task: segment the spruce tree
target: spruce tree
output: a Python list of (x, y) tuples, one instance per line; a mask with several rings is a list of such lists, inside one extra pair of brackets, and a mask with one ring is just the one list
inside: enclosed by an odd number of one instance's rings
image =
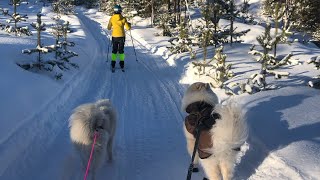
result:
[(255, 89), (264, 90), (273, 89), (274, 87), (268, 85), (266, 81), (266, 77), (269, 75), (273, 75), (277, 79), (281, 78), (283, 76), (288, 76), (289, 74), (288, 72), (284, 72), (274, 71), (276, 69), (289, 63), (290, 63), (290, 59), (293, 55), (291, 53), (285, 56), (282, 60), (278, 61), (277, 61), (273, 55), (268, 53), (273, 49), (274, 45), (280, 41), (281, 40), (281, 36), (277, 36), (276, 38), (272, 38), (271, 34), (270, 33), (271, 25), (267, 24), (265, 28), (265, 30), (264, 34), (257, 37), (258, 44), (263, 48), (262, 52), (255, 50), (255, 46), (252, 46), (249, 53), (258, 57), (257, 61), (261, 63), (261, 68), (259, 73), (256, 73), (251, 76), (247, 84), (251, 84), (251, 90), (254, 85), (255, 85), (259, 88), (255, 88)]
[(224, 88), (225, 86), (225, 82), (234, 76), (234, 74), (231, 70), (231, 64), (226, 64), (226, 60), (227, 56), (226, 54), (223, 54), (223, 45), (215, 50), (215, 55), (213, 58), (214, 60), (212, 64), (212, 68), (208, 70), (208, 76), (212, 78), (214, 81), (214, 83), (210, 83), (213, 87), (220, 88)]
[[(28, 26), (18, 26), (18, 23), (21, 22), (26, 21), (27, 18), (28, 20), (28, 16), (26, 15), (20, 15), (17, 11), (17, 7), (20, 6), (21, 0), (12, 0), (12, 4), (13, 8), (14, 9), (12, 14), (7, 10), (2, 10), (2, 13), (6, 16), (8, 16), (12, 19), (8, 19), (6, 22), (9, 24), (4, 27), (4, 30), (9, 33), (14, 33), (16, 37), (17, 36), (25, 35), (29, 36), (33, 34), (29, 30)], [(12, 23), (14, 25), (9, 25)]]
[[(44, 46), (41, 41), (41, 32), (46, 30), (45, 25), (42, 21), (41, 16), (40, 12), (37, 16), (37, 23), (32, 23), (32, 27), (34, 27), (37, 31), (37, 45), (35, 49), (25, 49), (21, 52), (25, 54), (29, 54), (38, 53), (37, 62), (27, 63), (17, 63), (21, 68), (28, 70), (35, 70), (35, 68), (39, 70), (44, 70), (48, 71), (53, 72), (56, 79), (61, 79), (62, 75), (62, 71), (70, 69), (69, 65), (76, 68), (79, 66), (75, 63), (71, 63), (69, 59), (77, 55), (77, 54), (67, 49), (67, 46), (73, 46), (76, 44), (67, 41), (67, 34), (69, 30), (69, 22), (62, 24), (59, 18), (55, 19), (57, 24), (51, 28), (53, 29), (52, 33), (56, 38), (56, 44), (54, 45)], [(55, 52), (55, 59), (51, 58), (47, 59), (44, 58), (44, 54), (47, 54), (51, 52)]]
[(190, 53), (192, 50), (192, 45), (193, 47), (192, 39), (190, 36), (188, 26), (186, 23), (181, 23), (177, 28), (179, 33), (177, 37), (172, 38), (168, 41), (172, 44), (171, 45), (169, 48), (170, 51), (174, 54), (181, 53), (189, 51)]
[(171, 15), (167, 13), (164, 13), (159, 15), (159, 20), (158, 24), (159, 28), (161, 28), (162, 29), (161, 36), (167, 36), (171, 37), (173, 35), (172, 30), (173, 32), (172, 25), (171, 26), (170, 21), (172, 17)]
[(70, 61), (70, 58), (77, 56), (78, 56), (78, 54), (72, 51), (68, 50), (68, 47), (72, 47), (76, 45), (74, 44), (76, 43), (68, 41), (68, 33), (70, 32), (69, 23), (68, 21), (62, 25), (62, 33), (63, 37), (62, 41), (59, 42), (59, 48), (55, 50), (58, 52), (58, 56), (61, 62), (64, 62), (61, 64), (57, 64), (58, 66), (61, 70), (68, 69), (69, 69), (67, 65), (68, 64), (75, 68), (78, 68), (78, 65)]
[(77, 69), (78, 65), (74, 63), (71, 63), (69, 59), (73, 57), (78, 56), (77, 53), (73, 52), (68, 50), (67, 47), (71, 47), (75, 46), (75, 43), (73, 42), (69, 42), (67, 38), (68, 38), (68, 33), (70, 33), (69, 23), (68, 21), (66, 22), (62, 21), (60, 16), (56, 16), (52, 19), (55, 21), (55, 25), (52, 27), (52, 31), (51, 34), (55, 37), (56, 41), (54, 42), (56, 42), (55, 47), (56, 45), (55, 54), (55, 59), (61, 61), (65, 62), (65, 64), (61, 64), (58, 66), (62, 67), (59, 69), (70, 69), (65, 65), (67, 64), (69, 64)]
[(239, 11), (238, 16), (237, 18), (243, 22), (243, 23), (256, 25), (257, 23), (257, 21), (255, 20), (253, 15), (249, 13), (250, 4), (249, 3), (250, 0), (243, 0), (243, 2), (240, 6), (240, 11), (239, 9), (240, 13)]
[(17, 64), (21, 67), (27, 70), (36, 67), (40, 70), (43, 69), (50, 70), (46, 65), (46, 64), (42, 59), (42, 54), (49, 53), (47, 52), (52, 52), (56, 47), (55, 45), (47, 46), (43, 46), (41, 40), (41, 32), (46, 30), (45, 25), (46, 27), (46, 24), (42, 22), (41, 17), (42, 16), (39, 12), (37, 15), (37, 21), (36, 23), (32, 23), (31, 26), (36, 29), (37, 33), (37, 45), (35, 49), (26, 49), (22, 50), (23, 55), (24, 54), (27, 54), (38, 53), (37, 62), (33, 63), (23, 64)]

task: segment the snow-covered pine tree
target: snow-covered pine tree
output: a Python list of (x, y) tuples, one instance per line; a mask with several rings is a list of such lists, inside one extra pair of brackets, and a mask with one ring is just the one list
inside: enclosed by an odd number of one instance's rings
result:
[(29, 70), (37, 70), (33, 68), (37, 68), (39, 70), (44, 70), (48, 71), (53, 72), (55, 73), (54, 77), (57, 79), (61, 79), (62, 75), (62, 73), (61, 73), (63, 69), (68, 69), (64, 61), (56, 60), (44, 60), (42, 54), (46, 54), (53, 51), (57, 50), (58, 47), (56, 45), (44, 46), (42, 45), (41, 40), (41, 32), (46, 30), (45, 26), (46, 26), (41, 20), (41, 16), (42, 16), (39, 12), (37, 15), (37, 21), (36, 23), (32, 23), (31, 26), (35, 28), (37, 31), (37, 45), (35, 49), (26, 49), (22, 50), (23, 55), (24, 54), (30, 54), (37, 53), (38, 55), (37, 60), (36, 62), (28, 63), (17, 63), (17, 65), (24, 69)]
[[(5, 21), (9, 24), (4, 27), (4, 30), (9, 33), (14, 33), (16, 37), (17, 36), (25, 35), (29, 36), (32, 35), (31, 31), (30, 31), (28, 26), (18, 26), (18, 23), (23, 21), (27, 21), (25, 20), (29, 18), (28, 17), (27, 15), (21, 15), (18, 13), (17, 12), (17, 7), (20, 5), (21, 1), (22, 0), (12, 0), (12, 4), (13, 8), (14, 9), (12, 14), (7, 10), (3, 10), (2, 13), (3, 15), (8, 16), (11, 18)], [(14, 25), (9, 25), (12, 23)]]
[(60, 14), (74, 14), (74, 0), (56, 0), (56, 1), (52, 3), (52, 8), (55, 13)]
[(229, 28), (226, 28), (227, 26), (220, 31), (217, 35), (223, 37), (230, 37), (230, 40), (226, 40), (225, 42), (227, 42), (231, 44), (231, 46), (233, 42), (241, 42), (241, 40), (237, 40), (242, 36), (243, 36), (249, 32), (251, 30), (249, 29), (245, 30), (238, 32), (237, 32), (235, 27), (234, 26), (234, 22), (238, 17), (240, 12), (234, 2), (234, 0), (226, 0), (224, 6), (225, 10), (223, 14), (222, 13), (221, 18), (227, 19), (230, 21)]
[(227, 0), (226, 3), (228, 3), (224, 6), (227, 8), (226, 11), (222, 16), (222, 18), (229, 19), (230, 21), (230, 27), (229, 31), (230, 39), (230, 43), (232, 46), (233, 41), (234, 27), (234, 21), (237, 16), (238, 15), (240, 11), (237, 10), (234, 3), (234, 0)]
[[(206, 47), (210, 45), (217, 44), (217, 38), (214, 37), (216, 31), (217, 33), (218, 29), (218, 24), (219, 20), (215, 21), (212, 20), (211, 16), (214, 11), (213, 7), (214, 8), (213, 4), (203, 4), (205, 5), (201, 5), (201, 11), (202, 17), (199, 24), (196, 28), (197, 32), (195, 32), (195, 35), (198, 36), (198, 40), (197, 40), (199, 47)], [(217, 17), (215, 17), (218, 19), (221, 19)]]
[(243, 23), (256, 25), (259, 22), (255, 21), (255, 20), (253, 15), (249, 13), (250, 4), (249, 1), (251, 0), (243, 0), (243, 2), (240, 6), (240, 7), (237, 19), (238, 19)]
[(204, 19), (206, 23), (206, 28), (207, 28), (211, 25), (207, 25), (209, 19), (213, 24), (213, 35), (212, 37), (214, 42), (215, 48), (219, 43), (220, 45), (221, 40), (226, 38), (224, 36), (220, 34), (219, 22), (221, 18), (221, 17), (225, 12), (227, 5), (224, 1), (218, 0), (216, 1), (215, 1), (201, 5), (202, 13)]
[(44, 62), (42, 59), (41, 54), (47, 53), (52, 51), (55, 50), (56, 46), (55, 45), (47, 46), (43, 46), (41, 42), (41, 32), (46, 30), (45, 25), (46, 27), (45, 23), (42, 22), (41, 17), (42, 16), (39, 12), (37, 15), (37, 21), (36, 23), (32, 23), (31, 26), (37, 30), (37, 45), (35, 49), (26, 49), (22, 50), (23, 55), (24, 54), (27, 54), (38, 53), (38, 55), (37, 62), (33, 63), (21, 64), (17, 64), (21, 67), (27, 70), (36, 67), (40, 70), (43, 69), (47, 70), (51, 70), (50, 67), (47, 66), (48, 62)]
[(253, 45), (250, 49), (249, 53), (258, 57), (257, 61), (261, 63), (261, 69), (259, 73), (255, 73), (250, 77), (249, 82), (250, 86), (254, 86), (255, 85), (257, 86), (259, 90), (266, 90), (276, 88), (272, 86), (268, 86), (267, 82), (266, 81), (266, 77), (269, 75), (273, 75), (277, 79), (281, 78), (283, 76), (287, 76), (290, 74), (287, 72), (283, 72), (273, 71), (276, 69), (280, 67), (289, 63), (290, 63), (290, 58), (294, 55), (291, 53), (285, 56), (282, 60), (278, 61), (277, 61), (273, 55), (268, 53), (273, 49), (275, 43), (277, 43), (281, 40), (281, 36), (277, 36), (276, 38), (272, 38), (270, 34), (271, 25), (268, 23), (265, 28), (265, 30), (264, 34), (257, 37), (257, 40), (262, 48), (263, 48), (263, 52), (262, 52), (255, 50), (255, 46)]
[(173, 32), (172, 27), (172, 23), (170, 23), (170, 21), (173, 17), (170, 14), (166, 13), (162, 13), (164, 14), (160, 14), (159, 17), (158, 26), (161, 30), (162, 29), (161, 33), (157, 33), (156, 35), (167, 36), (171, 37), (173, 35), (172, 30)]
[(243, 4), (242, 2), (240, 9), (240, 12), (244, 14), (248, 14), (249, 12), (249, 8), (250, 6), (249, 1), (251, 0), (243, 0)]
[[(193, 66), (193, 68), (196, 68), (198, 72), (196, 73), (195, 74), (200, 76), (205, 74), (206, 70), (206, 66), (207, 67), (213, 66), (209, 64), (212, 60), (208, 61), (210, 62), (207, 61), (208, 47), (209, 42), (212, 35), (213, 34), (212, 31), (209, 30), (209, 28), (203, 28), (202, 32), (199, 39), (200, 39), (200, 42), (199, 47), (202, 47), (203, 49), (203, 61), (197, 62), (192, 62)], [(191, 55), (193, 54), (192, 52)]]
[(68, 69), (69, 69), (67, 65), (68, 64), (75, 68), (78, 68), (78, 65), (74, 63), (70, 62), (70, 58), (77, 56), (78, 56), (78, 54), (72, 51), (68, 50), (68, 47), (72, 47), (76, 45), (74, 44), (76, 43), (68, 41), (68, 33), (70, 32), (69, 29), (69, 22), (67, 21), (66, 23), (62, 24), (62, 34), (63, 40), (58, 42), (59, 45), (57, 49), (55, 50), (58, 52), (57, 54), (61, 63), (57, 64), (58, 66), (61, 70)]
[(194, 38), (190, 37), (189, 30), (187, 23), (181, 23), (177, 28), (179, 33), (177, 37), (172, 38), (168, 41), (172, 44), (170, 45), (172, 46), (168, 47), (170, 51), (174, 54), (180, 53), (187, 52), (187, 51), (192, 52), (192, 46), (194, 45), (192, 41), (193, 39)]
[(216, 61), (213, 61), (212, 66), (213, 67), (208, 70), (207, 76), (211, 77), (214, 81), (214, 83), (210, 83), (211, 85), (212, 86), (216, 88), (224, 88), (225, 86), (225, 82), (234, 76), (234, 74), (231, 70), (231, 64), (226, 64), (226, 60), (227, 56), (226, 54), (223, 54), (223, 46), (220, 47), (215, 49), (215, 56), (212, 58)]
[[(275, 43), (274, 41), (274, 46), (273, 48), (274, 52), (273, 56), (277, 59), (277, 47), (278, 43), (287, 43), (288, 45), (288, 37), (294, 33), (291, 32), (292, 23), (288, 24), (290, 22), (289, 19), (290, 19), (289, 14), (288, 4), (286, 2), (282, 1), (272, 1), (271, 3), (267, 4), (265, 2), (265, 10), (268, 15), (269, 13), (274, 22), (275, 31), (274, 35)], [(281, 30), (281, 32), (279, 35), (279, 30)]]
[[(313, 77), (313, 80), (310, 80), (308, 83), (309, 86), (317, 89), (320, 89), (320, 75), (315, 76), (317, 77)], [(309, 64), (313, 64), (318, 71), (320, 68), (320, 56), (316, 56), (312, 57), (309, 61), (306, 62)]]
[(55, 60), (60, 63), (56, 65), (62, 70), (69, 69), (69, 65), (75, 68), (79, 68), (77, 64), (70, 61), (70, 58), (77, 56), (78, 56), (78, 54), (74, 52), (67, 49), (67, 47), (71, 47), (75, 46), (75, 42), (69, 42), (67, 38), (69, 33), (71, 32), (68, 20), (67, 22), (63, 21), (59, 15), (57, 15), (51, 19), (55, 20), (55, 24), (50, 28), (52, 29), (51, 34), (55, 37), (56, 41), (55, 47), (56, 47), (54, 51), (55, 53)]
[[(177, 26), (174, 19), (175, 19), (175, 15), (172, 13), (170, 1), (166, 2), (162, 1), (155, 3), (156, 6), (154, 14), (155, 13), (158, 15), (154, 17), (154, 25), (155, 25), (162, 30), (161, 31), (160, 33), (156, 33), (155, 35), (168, 36), (170, 37), (181, 33), (179, 32), (181, 29), (181, 25), (187, 27), (186, 22), (187, 24), (187, 19), (184, 20), (186, 21), (183, 21)], [(169, 4), (164, 4), (167, 3)], [(162, 3), (162, 7), (161, 5)]]
[[(55, 15), (57, 16), (52, 17), (52, 21), (53, 19), (55, 23), (51, 28), (52, 29), (51, 33), (55, 38), (56, 42), (55, 40), (55, 45), (57, 48), (60, 44), (60, 40), (63, 36), (64, 32), (63, 31), (63, 26), (64, 22), (61, 20), (61, 16), (59, 15)], [(60, 51), (56, 50), (55, 53), (55, 58), (57, 61), (58, 57), (58, 52)]]
[[(209, 67), (213, 65), (208, 64), (213, 60), (207, 61), (208, 50), (208, 46), (215, 44), (215, 46), (218, 41), (217, 38), (214, 37), (215, 33), (214, 33), (217, 28), (218, 27), (216, 27), (218, 23), (214, 24), (212, 21), (211, 15), (213, 12), (213, 4), (209, 4), (205, 3), (207, 4), (202, 4), (201, 7), (202, 19), (198, 22), (200, 22), (196, 29), (197, 30), (195, 34), (196, 38), (195, 42), (199, 45), (200, 48), (203, 48), (203, 61), (201, 62), (192, 62), (193, 66), (193, 68), (196, 68), (198, 72), (194, 74), (201, 76), (205, 74), (206, 72), (206, 67)], [(196, 54), (194, 53), (190, 53), (194, 55)]]

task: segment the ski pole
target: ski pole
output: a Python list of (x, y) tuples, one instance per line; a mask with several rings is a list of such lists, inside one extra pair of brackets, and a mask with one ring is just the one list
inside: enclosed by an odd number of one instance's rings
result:
[(131, 38), (134, 51), (136, 59), (136, 61), (138, 61), (135, 48), (133, 41), (133, 38), (131, 32), (131, 28), (130, 31), (129, 29)]
[(107, 54), (107, 63), (109, 60), (109, 51), (111, 44), (111, 36), (109, 39), (108, 49)]

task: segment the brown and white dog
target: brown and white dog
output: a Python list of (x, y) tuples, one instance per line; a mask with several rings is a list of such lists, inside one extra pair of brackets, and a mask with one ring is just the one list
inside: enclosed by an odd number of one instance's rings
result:
[(199, 161), (204, 170), (207, 177), (211, 180), (228, 180), (232, 179), (234, 168), (236, 161), (236, 156), (241, 147), (245, 142), (248, 136), (248, 129), (244, 113), (240, 107), (234, 101), (228, 101), (225, 105), (219, 104), (218, 98), (214, 92), (213, 92), (208, 84), (198, 82), (191, 85), (186, 91), (182, 100), (182, 110), (190, 114), (186, 118), (184, 128), (185, 135), (187, 142), (187, 149), (191, 157), (195, 142), (195, 135), (193, 131), (195, 128), (197, 119), (204, 119), (206, 127), (200, 134), (198, 152), (195, 161), (195, 165)]
[[(113, 141), (115, 133), (116, 125), (116, 112), (110, 101), (107, 99), (103, 99), (94, 103), (90, 103), (81, 105), (75, 109), (73, 113), (69, 119), (70, 135), (71, 141), (76, 149), (76, 153), (80, 153), (81, 163), (84, 171), (85, 170), (89, 159), (92, 146), (94, 139), (94, 134), (96, 131), (98, 135), (97, 137), (89, 173), (89, 174), (93, 180), (95, 179), (96, 172), (101, 165), (103, 160), (107, 160), (107, 154), (110, 162), (112, 159), (112, 153)], [(85, 173), (83, 170), (83, 175)]]

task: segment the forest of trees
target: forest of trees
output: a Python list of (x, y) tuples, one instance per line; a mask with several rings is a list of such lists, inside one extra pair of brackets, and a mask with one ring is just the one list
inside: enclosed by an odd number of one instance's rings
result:
[[(188, 19), (188, 9), (190, 5), (200, 6), (204, 4), (209, 5), (213, 5), (213, 8), (208, 9), (210, 12), (211, 19), (216, 22), (219, 18), (218, 16), (222, 16), (229, 13), (232, 19), (232, 14), (237, 13), (236, 8), (231, 5), (234, 4), (234, 0), (160, 0), (156, 1), (152, 0), (123, 0), (119, 1), (115, 0), (67, 0), (70, 2), (74, 2), (75, 5), (85, 5), (88, 7), (100, 7), (101, 10), (112, 12), (113, 5), (119, 3), (128, 9), (136, 10), (141, 17), (151, 17), (153, 25), (157, 24), (162, 19), (161, 15), (165, 14), (170, 17), (170, 23), (175, 26), (178, 26), (184, 19)], [(277, 6), (283, 6), (283, 23), (287, 26), (291, 23), (293, 23), (296, 30), (307, 31), (319, 39), (320, 19), (320, 3), (316, 0), (263, 0), (263, 8), (266, 15), (272, 16)], [(250, 5), (248, 0), (243, 0), (243, 4), (239, 5), (239, 12), (247, 12)], [(65, 0), (52, 0), (55, 1), (67, 1)]]
[[(123, 8), (123, 14), (129, 19), (136, 15), (141, 17), (150, 19), (150, 26), (162, 29), (161, 33), (154, 34), (160, 36), (166, 36), (170, 37), (168, 48), (172, 54), (177, 54), (189, 51), (191, 60), (196, 60), (197, 53), (195, 49), (199, 48), (203, 49), (203, 61), (193, 62), (194, 67), (198, 70), (197, 74), (211, 77), (217, 84), (212, 87), (228, 88), (224, 83), (233, 76), (231, 69), (231, 64), (226, 63), (227, 56), (222, 53), (224, 44), (242, 43), (241, 36), (245, 35), (251, 30), (249, 29), (238, 31), (234, 23), (235, 21), (248, 24), (256, 24), (258, 23), (250, 12), (250, 0), (237, 1), (233, 0), (120, 0), (41, 0), (45, 6), (51, 5), (52, 9), (58, 16), (68, 14), (73, 14), (75, 6), (84, 6), (88, 8), (95, 8), (112, 16), (114, 4), (120, 4)], [(262, 4), (263, 14), (267, 19), (265, 24), (261, 24), (265, 29), (265, 34), (257, 37), (259, 49), (263, 49), (263, 52), (259, 52), (254, 45), (248, 53), (259, 57), (256, 60), (262, 64), (261, 71), (249, 78), (247, 83), (238, 84), (242, 90), (247, 92), (256, 89), (257, 91), (268, 89), (265, 79), (266, 75), (272, 75), (277, 79), (289, 74), (273, 70), (289, 63), (293, 63), (290, 59), (292, 54), (282, 57), (278, 57), (277, 50), (278, 44), (284, 43), (288, 43), (288, 37), (292, 35), (292, 32), (297, 32), (314, 38), (320, 40), (320, 3), (316, 0), (264, 0)], [(74, 52), (67, 50), (67, 46), (75, 46), (67, 42), (67, 33), (70, 32), (63, 28), (69, 26), (69, 24), (59, 24), (59, 20), (54, 28), (57, 33), (52, 34), (56, 37), (56, 43), (50, 51), (55, 51), (55, 59), (42, 63), (40, 53), (47, 53), (39, 42), (36, 50), (24, 51), (26, 53), (38, 52), (39, 56), (36, 65), (28, 67), (25, 64), (20, 66), (28, 70), (33, 67), (37, 67), (52, 70), (54, 66), (62, 70), (68, 69), (68, 66), (77, 67), (75, 63), (70, 63), (68, 59), (78, 55)], [(28, 19), (27, 15), (21, 15), (17, 12), (17, 8), (23, 0), (7, 0), (14, 8), (12, 13), (0, 8), (0, 13), (10, 18), (7, 25), (0, 24), (1, 28), (10, 33), (14, 33), (19, 36), (24, 34), (31, 35), (28, 27), (20, 27), (19, 23)], [(191, 19), (190, 8), (199, 10), (201, 14), (200, 18)], [(208, 60), (208, 46), (214, 46), (216, 56)], [(228, 24), (223, 26), (220, 22), (221, 19), (227, 20)], [(38, 36), (41, 37), (41, 31), (45, 31), (45, 29), (38, 29)], [(270, 34), (271, 27), (275, 29), (274, 33)], [(53, 67), (48, 68), (47, 62)]]

